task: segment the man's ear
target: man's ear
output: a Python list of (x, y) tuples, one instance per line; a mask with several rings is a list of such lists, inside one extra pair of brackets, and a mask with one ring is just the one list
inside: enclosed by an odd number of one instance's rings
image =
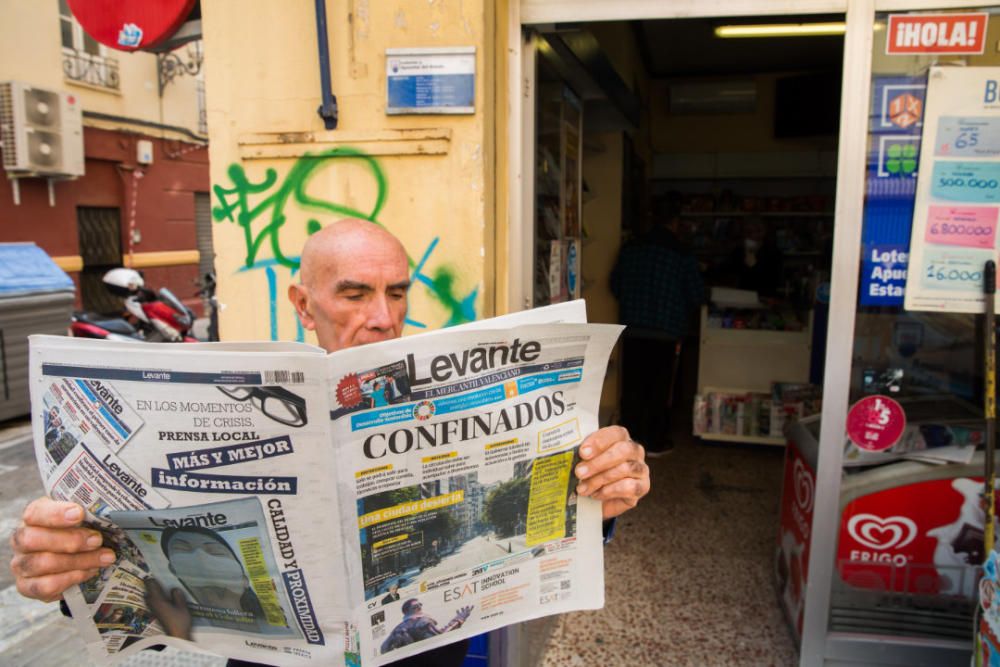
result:
[(315, 322), (311, 314), (311, 310), (308, 291), (305, 285), (298, 283), (292, 283), (288, 289), (288, 296), (296, 312), (303, 327), (307, 330), (315, 330)]

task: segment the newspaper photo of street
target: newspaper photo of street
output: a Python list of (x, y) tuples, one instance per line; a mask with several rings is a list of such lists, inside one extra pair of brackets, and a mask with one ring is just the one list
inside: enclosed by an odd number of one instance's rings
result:
[(573, 537), (576, 533), (576, 496), (571, 473), (575, 452), (571, 450), (557, 454), (516, 462), (511, 477), (489, 484), (479, 483), (479, 473), (475, 472), (374, 494), (358, 500), (361, 551), (366, 601), (377, 597), (387, 603), (398, 598), (398, 591), (416, 580), (429, 581), (474, 569), (480, 564), (511, 554), (534, 550), (543, 542)]

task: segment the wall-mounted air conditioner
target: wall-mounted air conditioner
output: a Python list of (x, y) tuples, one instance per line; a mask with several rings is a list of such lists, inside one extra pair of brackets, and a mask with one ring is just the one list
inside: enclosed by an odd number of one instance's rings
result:
[(726, 113), (750, 113), (756, 111), (757, 95), (757, 86), (754, 80), (730, 80), (726, 81), (688, 82), (671, 83), (669, 87), (669, 109), (671, 114)]
[(20, 82), (0, 82), (0, 139), (3, 145), (3, 167), (13, 175), (74, 177), (83, 175), (85, 171), (81, 101), (75, 94), (37, 88)]

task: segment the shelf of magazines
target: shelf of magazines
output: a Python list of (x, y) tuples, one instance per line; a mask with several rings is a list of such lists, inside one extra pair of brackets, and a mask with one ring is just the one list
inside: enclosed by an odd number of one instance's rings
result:
[(744, 390), (707, 387), (695, 397), (693, 408), (693, 434), (705, 440), (780, 446), (785, 445), (784, 427), (791, 420), (801, 419), (819, 413), (821, 408), (821, 388), (812, 384), (774, 382), (770, 393), (750, 392)]

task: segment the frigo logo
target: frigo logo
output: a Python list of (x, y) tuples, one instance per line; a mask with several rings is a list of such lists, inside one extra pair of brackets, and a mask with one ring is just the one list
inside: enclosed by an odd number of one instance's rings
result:
[(859, 514), (852, 517), (847, 524), (847, 529), (852, 538), (862, 545), (874, 550), (884, 551), (890, 549), (901, 549), (913, 541), (917, 535), (917, 527), (914, 521), (906, 517), (900, 516), (882, 517), (872, 514)]
[(793, 466), (793, 483), (796, 501), (799, 508), (805, 512), (809, 512), (813, 509), (814, 495), (814, 481), (812, 476), (803, 463), (801, 459), (796, 459)]

